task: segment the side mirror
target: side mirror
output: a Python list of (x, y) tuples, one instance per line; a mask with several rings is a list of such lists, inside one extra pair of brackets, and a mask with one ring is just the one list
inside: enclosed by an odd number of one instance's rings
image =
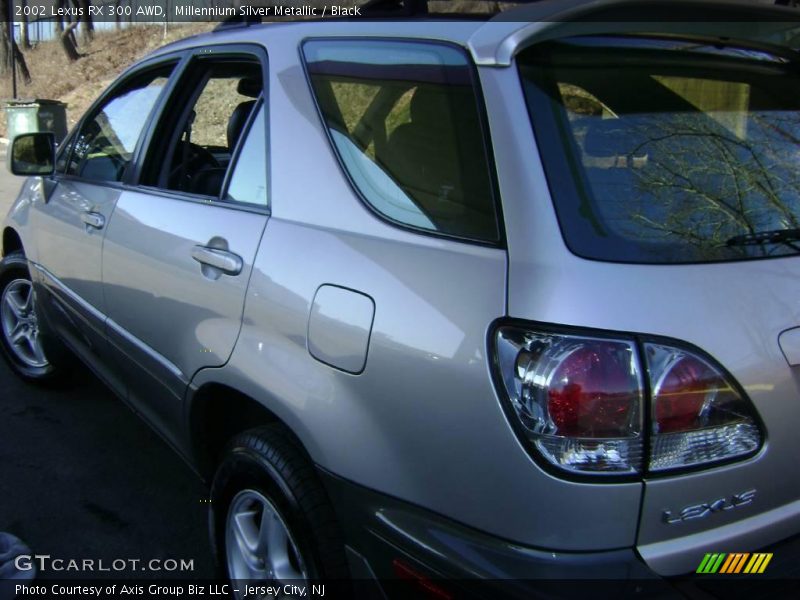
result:
[(9, 152), (7, 165), (10, 172), (15, 175), (30, 176), (45, 176), (53, 174), (55, 162), (55, 141), (53, 133), (32, 133), (20, 134), (14, 138)]

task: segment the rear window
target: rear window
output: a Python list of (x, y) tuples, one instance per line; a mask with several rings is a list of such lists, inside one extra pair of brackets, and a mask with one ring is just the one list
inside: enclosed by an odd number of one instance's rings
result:
[(792, 58), (782, 53), (776, 56), (763, 49), (710, 47), (697, 40), (689, 42), (624, 38), (575, 38), (529, 49), (520, 56), (520, 73), (562, 231), (569, 248), (580, 256), (603, 260), (646, 263), (686, 263), (750, 259), (797, 253), (800, 243), (800, 187), (800, 87)]

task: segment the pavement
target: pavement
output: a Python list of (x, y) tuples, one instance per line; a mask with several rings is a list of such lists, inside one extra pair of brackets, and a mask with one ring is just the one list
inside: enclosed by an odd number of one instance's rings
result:
[[(49, 555), (54, 558), (103, 561), (106, 566), (119, 559), (146, 561), (172, 559), (193, 561), (193, 570), (182, 573), (142, 571), (140, 564), (128, 563), (122, 571), (89, 572), (61, 571), (40, 572), (39, 578), (159, 578), (170, 576), (194, 579), (213, 577), (214, 567), (207, 536), (207, 490), (185, 463), (148, 427), (91, 374), (83, 373), (65, 389), (50, 389), (26, 383), (15, 377), (4, 361), (0, 359), (0, 531), (10, 532), (23, 540), (35, 554)], [(0, 210), (4, 216), (24, 179), (10, 175), (3, 164), (0, 168)], [(0, 143), (0, 160), (5, 161), (5, 146)]]

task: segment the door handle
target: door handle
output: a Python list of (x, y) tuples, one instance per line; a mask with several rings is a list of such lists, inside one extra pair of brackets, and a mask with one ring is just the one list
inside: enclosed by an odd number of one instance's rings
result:
[(81, 213), (80, 217), (82, 222), (89, 227), (96, 229), (102, 229), (105, 224), (105, 218), (102, 214), (90, 211)]
[(219, 270), (229, 275), (237, 275), (241, 272), (243, 265), (242, 259), (236, 254), (226, 250), (197, 245), (192, 248), (191, 255), (193, 259), (202, 264)]

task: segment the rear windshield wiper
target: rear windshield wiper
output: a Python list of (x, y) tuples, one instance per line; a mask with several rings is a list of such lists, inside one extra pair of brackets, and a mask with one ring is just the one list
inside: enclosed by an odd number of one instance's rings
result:
[(728, 239), (725, 245), (729, 247), (755, 245), (780, 244), (784, 244), (793, 249), (800, 252), (800, 246), (794, 243), (800, 241), (800, 228), (786, 228), (788, 229), (771, 230), (734, 236)]

